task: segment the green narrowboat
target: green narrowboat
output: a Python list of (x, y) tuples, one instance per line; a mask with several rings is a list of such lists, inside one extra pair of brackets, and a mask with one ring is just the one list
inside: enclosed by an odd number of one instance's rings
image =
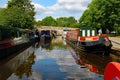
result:
[[(83, 51), (89, 52), (100, 53), (98, 52), (102, 53), (101, 52), (105, 55), (109, 55), (112, 45), (110, 40), (109, 39), (108, 35), (107, 34), (107, 28), (105, 32), (105, 28), (103, 31), (102, 30), (102, 28), (100, 33), (99, 32), (96, 28), (88, 27), (82, 27), (82, 28), (74, 30), (71, 30), (67, 32), (66, 37), (67, 40), (66, 41), (68, 40), (69, 41), (76, 45), (79, 49)], [(103, 32), (102, 34), (101, 32), (102, 32)]]
[(82, 28), (81, 27), (78, 37), (78, 41), (77, 46), (79, 46), (81, 50), (89, 52), (102, 52), (106, 55), (108, 55), (112, 46), (111, 42), (108, 37), (108, 35), (104, 33), (105, 34), (100, 33), (102, 34), (99, 34), (96, 28), (86, 27)]

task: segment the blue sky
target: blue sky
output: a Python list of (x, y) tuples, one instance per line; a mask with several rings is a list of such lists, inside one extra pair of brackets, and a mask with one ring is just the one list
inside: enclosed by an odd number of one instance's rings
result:
[[(46, 17), (47, 16), (52, 16), (53, 18), (64, 17), (68, 17), (72, 16), (76, 18), (77, 19), (79, 19), (84, 11), (85, 9), (86, 11), (88, 4), (93, 0), (31, 0), (33, 5), (34, 5), (36, 13), (35, 18), (36, 20), (40, 20)], [(0, 0), (0, 7), (5, 7), (8, 0)]]
[(57, 3), (57, 0), (32, 0), (33, 2), (41, 5), (47, 7), (48, 6), (52, 6)]

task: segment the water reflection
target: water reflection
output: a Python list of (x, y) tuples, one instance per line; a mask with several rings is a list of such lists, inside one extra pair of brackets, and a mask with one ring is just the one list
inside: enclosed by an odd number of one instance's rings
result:
[(40, 41), (41, 45), (41, 48), (49, 49), (50, 48), (51, 40), (52, 39), (47, 39), (49, 40), (42, 40)]
[[(61, 37), (57, 37), (51, 40), (51, 39), (43, 40), (42, 39), (40, 40), (41, 41), (36, 44), (36, 48), (41, 48), (41, 50), (46, 49), (46, 50), (53, 50), (55, 46), (56, 48), (66, 49), (66, 41), (65, 40), (64, 41), (62, 39)], [(63, 42), (62, 41), (63, 41)]]
[(34, 53), (30, 55), (24, 62), (25, 63), (23, 63), (17, 68), (15, 72), (14, 72), (17, 77), (18, 75), (19, 80), (20, 79), (25, 75), (27, 76), (25, 77), (30, 77), (32, 74), (32, 66), (35, 62), (34, 59), (35, 61), (35, 57)]
[(64, 45), (66, 46), (66, 39), (64, 39), (62, 40)]
[(81, 65), (83, 67), (87, 68), (91, 71), (96, 73), (103, 74), (104, 72), (104, 70), (108, 62), (112, 61), (110, 57), (105, 57), (101, 55), (91, 54), (86, 53), (79, 51), (75, 50), (69, 46), (68, 48), (73, 56), (77, 64)]
[(57, 48), (66, 50), (66, 41), (61, 38), (61, 36), (58, 37), (52, 40), (52, 48), (56, 47)]
[[(32, 68), (30, 68), (33, 62), (34, 62), (32, 58), (31, 60), (31, 57), (28, 56), (32, 56), (33, 58), (34, 54), (34, 48), (33, 47), (29, 47), (29, 48), (20, 53), (17, 54), (19, 55), (14, 55), (14, 58), (12, 54), (12, 59), (10, 56), (10, 59), (7, 59), (0, 61), (1, 66), (0, 67), (0, 80), (7, 80), (8, 77), (8, 80), (17, 80), (15, 79), (11, 79), (11, 75), (16, 74), (18, 76), (20, 77), (18, 78), (21, 78), (21, 74), (25, 74), (21, 71), (24, 71), (24, 68), (19, 69), (20, 66), (24, 67), (25, 66), (28, 71), (26, 72), (25, 70), (27, 76), (28, 74), (31, 69)], [(28, 63), (26, 65), (22, 65), (25, 63), (27, 62)], [(27, 65), (27, 68), (26, 66)]]
[[(50, 43), (49, 52), (47, 48), (42, 48), (41, 44), (43, 44), (43, 43), (39, 42), (35, 45), (35, 48), (33, 47), (32, 46), (18, 54), (11, 58), (4, 61), (0, 61), (1, 66), (0, 67), (0, 80), (39, 80), (103, 80), (103, 75), (106, 64), (111, 61), (120, 61), (119, 56), (111, 54), (109, 55), (111, 56), (105, 56), (93, 54), (85, 53), (78, 50), (74, 47), (71, 47), (70, 45), (62, 43), (64, 42), (61, 37), (60, 37), (53, 39)], [(44, 45), (46, 45), (46, 43), (45, 42)]]
[(76, 46), (72, 47), (68, 44), (67, 43), (67, 47), (70, 52), (75, 60), (77, 64), (81, 66), (81, 68), (88, 68), (91, 72), (95, 72), (94, 73), (103, 75), (105, 70), (106, 65), (110, 62), (112, 61), (119, 62), (120, 62), (120, 59), (117, 57), (120, 57), (120, 56), (116, 55), (115, 56), (115, 52), (111, 54), (109, 55), (111, 56), (104, 56), (100, 54), (96, 54), (88, 53), (83, 52), (75, 48), (75, 47)]
[(52, 40), (51, 44), (52, 48), (51, 51), (48, 52), (46, 49), (42, 49), (42, 51), (39, 47), (35, 52), (36, 58), (35, 63), (32, 68), (33, 74), (34, 72), (34, 77), (31, 79), (38, 80), (103, 80), (103, 77), (98, 75), (96, 75), (90, 71), (86, 68), (80, 68), (80, 65), (76, 64), (74, 59), (72, 55), (70, 53), (66, 47), (63, 43), (62, 39), (60, 38), (56, 38), (58, 39)]

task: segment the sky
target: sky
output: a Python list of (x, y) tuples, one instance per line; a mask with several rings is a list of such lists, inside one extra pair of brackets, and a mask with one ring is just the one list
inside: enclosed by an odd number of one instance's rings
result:
[[(76, 18), (77, 19), (79, 19), (84, 11), (86, 10), (88, 5), (92, 0), (31, 0), (33, 5), (34, 5), (36, 13), (35, 18), (37, 20), (41, 20), (47, 16), (52, 16), (54, 18), (64, 17), (68, 17), (72, 16)], [(7, 5), (8, 0), (0, 0), (0, 7), (6, 7), (6, 3)]]

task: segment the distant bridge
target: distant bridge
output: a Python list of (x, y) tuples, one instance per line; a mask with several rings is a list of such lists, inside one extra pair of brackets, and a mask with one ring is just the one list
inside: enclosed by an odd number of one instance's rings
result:
[(63, 30), (67, 29), (72, 30), (77, 29), (79, 28), (73, 28), (63, 27), (59, 27), (47, 26), (41, 26), (36, 28), (40, 31), (43, 30), (56, 30), (58, 35), (61, 35)]

